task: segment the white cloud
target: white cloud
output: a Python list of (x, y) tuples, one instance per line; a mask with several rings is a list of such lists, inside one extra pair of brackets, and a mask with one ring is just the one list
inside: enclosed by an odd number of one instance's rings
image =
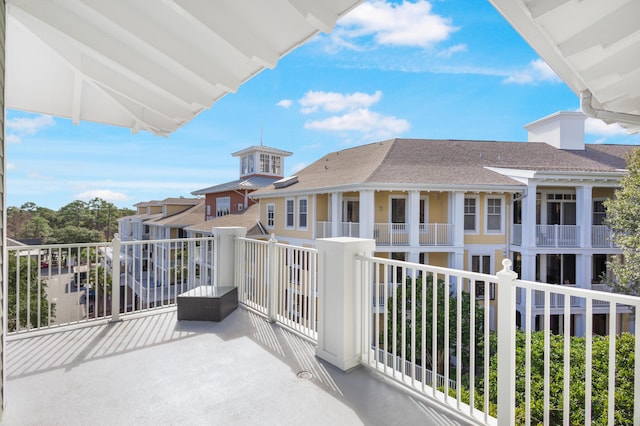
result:
[(455, 54), (457, 53), (464, 52), (468, 49), (466, 44), (458, 44), (442, 50), (437, 53), (436, 56), (445, 58), (449, 58)]
[(6, 165), (6, 169), (9, 170), (14, 170), (16, 167), (14, 163), (7, 163)]
[(536, 84), (542, 82), (548, 82), (557, 83), (561, 82), (560, 78), (557, 75), (548, 65), (548, 64), (541, 59), (537, 59), (529, 63), (529, 64), (526, 68), (519, 70), (508, 75), (504, 82), (510, 84)]
[(82, 200), (90, 200), (97, 197), (110, 202), (116, 202), (127, 201), (131, 198), (123, 193), (111, 190), (105, 189), (93, 189), (77, 194), (75, 198)]
[(343, 131), (355, 131), (363, 133), (367, 137), (377, 137), (382, 138), (395, 136), (406, 131), (410, 128), (410, 124), (407, 120), (401, 119), (391, 116), (386, 116), (363, 108), (359, 108), (340, 116), (335, 116), (324, 119), (305, 122), (304, 128), (310, 129), (342, 132)]
[(6, 142), (9, 143), (18, 144), (16, 143), (21, 143), (21, 138), (18, 136), (14, 134), (7, 134), (6, 137)]
[(620, 136), (626, 136), (628, 132), (616, 123), (612, 124), (608, 124), (601, 120), (596, 118), (588, 117), (585, 122), (585, 133), (593, 135), (603, 136), (607, 137)]
[(50, 116), (42, 115), (31, 117), (18, 117), (7, 120), (6, 125), (7, 130), (17, 135), (32, 135), (48, 127), (55, 125), (55, 120)]
[(382, 98), (382, 91), (377, 91), (371, 95), (366, 93), (358, 92), (347, 94), (333, 92), (313, 91), (309, 91), (298, 101), (302, 107), (301, 112), (306, 114), (318, 111), (320, 109), (329, 112), (341, 112), (347, 110), (353, 110), (359, 108), (367, 108), (376, 103)]
[(293, 101), (289, 99), (284, 99), (280, 101), (275, 105), (285, 108), (288, 108), (292, 106), (293, 105)]
[(388, 46), (430, 47), (447, 39), (451, 33), (459, 29), (452, 25), (451, 19), (432, 13), (432, 7), (429, 1), (419, 0), (414, 3), (407, 1), (397, 4), (377, 0), (364, 3), (349, 13), (339, 21), (335, 39), (345, 47), (349, 47), (351, 43), (347, 40), (363, 37), (372, 37), (376, 44)]

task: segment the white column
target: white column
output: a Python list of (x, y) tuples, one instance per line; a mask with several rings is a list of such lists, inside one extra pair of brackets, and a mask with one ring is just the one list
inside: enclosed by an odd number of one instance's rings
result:
[(589, 185), (576, 187), (576, 223), (579, 227), (580, 246), (584, 248), (590, 248), (592, 244), (591, 237), (592, 220), (593, 198), (593, 187)]
[(375, 212), (375, 195), (373, 191), (369, 190), (361, 190), (359, 194), (359, 216), (360, 238), (373, 238), (374, 234)]
[(246, 237), (247, 228), (243, 227), (213, 227), (212, 234), (216, 237), (215, 244), (214, 279), (213, 284), (217, 286), (236, 286), (234, 277), (235, 273), (235, 237)]
[(408, 240), (409, 246), (414, 247), (419, 246), (419, 229), (420, 197), (420, 191), (409, 191), (408, 198), (408, 215), (407, 219), (408, 225)]
[(453, 200), (450, 203), (450, 223), (454, 223), (454, 246), (459, 247), (464, 247), (464, 192), (460, 191), (456, 191), (451, 194), (450, 200)]
[(375, 248), (375, 241), (371, 239), (342, 238), (319, 239), (315, 242), (318, 253), (318, 342), (316, 349), (316, 356), (345, 371), (358, 366), (360, 357), (363, 321), (370, 321), (370, 318), (363, 318), (363, 286), (361, 274), (362, 270), (355, 258), (355, 254), (371, 255)]
[(522, 199), (522, 249), (536, 247), (536, 199), (537, 185), (534, 183), (529, 183), (526, 192)]
[(331, 194), (331, 236), (334, 237), (339, 236), (339, 224), (342, 218), (341, 210), (342, 202), (342, 193), (335, 192)]

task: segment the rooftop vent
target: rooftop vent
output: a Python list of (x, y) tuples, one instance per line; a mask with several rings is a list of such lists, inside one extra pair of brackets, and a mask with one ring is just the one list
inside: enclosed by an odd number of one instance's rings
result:
[(285, 188), (298, 182), (298, 177), (294, 175), (286, 178), (284, 178), (274, 182), (274, 185), (275, 189), (280, 189)]

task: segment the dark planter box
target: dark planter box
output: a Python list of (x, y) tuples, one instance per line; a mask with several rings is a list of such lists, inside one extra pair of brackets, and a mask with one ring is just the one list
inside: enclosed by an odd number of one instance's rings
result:
[(207, 321), (221, 321), (238, 307), (238, 301), (237, 288), (229, 286), (220, 287), (208, 286), (199, 286), (182, 294), (177, 297), (177, 320), (184, 320)]

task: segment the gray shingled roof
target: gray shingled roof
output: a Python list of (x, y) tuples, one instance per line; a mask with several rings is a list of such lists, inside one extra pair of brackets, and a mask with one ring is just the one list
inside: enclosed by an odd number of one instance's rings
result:
[(310, 191), (351, 185), (376, 186), (392, 185), (457, 186), (504, 186), (522, 187), (521, 183), (488, 168), (498, 168), (584, 173), (595, 172), (615, 172), (625, 168), (625, 156), (637, 147), (626, 145), (586, 145), (584, 151), (559, 150), (543, 142), (515, 142), (396, 139), (330, 153), (297, 173), (298, 182), (279, 190), (271, 185), (252, 194), (257, 197), (289, 191)]
[(248, 178), (235, 180), (230, 182), (225, 183), (194, 191), (190, 194), (195, 195), (204, 195), (212, 193), (216, 193), (234, 190), (254, 190), (262, 188), (272, 184), (272, 183), (281, 178), (275, 177), (253, 176)]
[(143, 224), (153, 226), (168, 226), (174, 228), (181, 228), (200, 222), (204, 216), (205, 208), (205, 199), (199, 199), (199, 203), (181, 212), (165, 217), (145, 221)]
[(184, 229), (190, 231), (211, 232), (213, 227), (247, 227), (247, 235), (257, 235), (263, 233), (258, 225), (259, 217), (259, 204), (254, 204), (242, 212), (235, 214), (231, 214), (219, 217), (203, 222), (197, 223)]

